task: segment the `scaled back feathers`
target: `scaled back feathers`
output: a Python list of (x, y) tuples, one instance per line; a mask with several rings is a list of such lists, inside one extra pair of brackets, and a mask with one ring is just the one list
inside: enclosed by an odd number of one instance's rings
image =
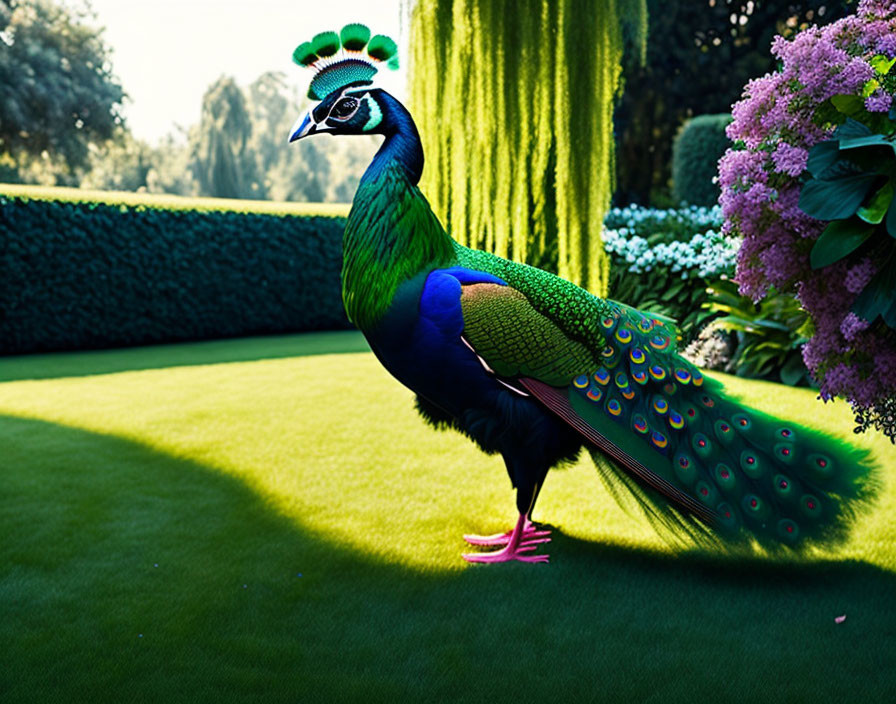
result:
[(319, 33), (310, 41), (301, 43), (292, 54), (295, 64), (313, 69), (315, 73), (309, 88), (308, 97), (315, 100), (322, 100), (335, 91), (356, 83), (370, 83), (383, 63), (391, 70), (398, 69), (397, 45), (392, 39), (384, 35), (371, 36), (369, 28), (362, 24), (355, 23), (344, 26), (340, 32), (330, 31)]

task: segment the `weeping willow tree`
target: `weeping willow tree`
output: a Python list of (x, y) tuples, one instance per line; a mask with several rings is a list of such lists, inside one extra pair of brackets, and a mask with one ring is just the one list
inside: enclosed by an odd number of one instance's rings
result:
[(422, 187), (453, 237), (463, 244), (550, 269), (600, 295), (606, 291), (608, 261), (601, 244), (601, 225), (613, 190), (614, 160), (612, 113), (620, 82), (620, 64), (626, 36), (635, 36), (635, 44), (642, 47), (646, 30), (646, 0), (417, 0), (411, 14), (410, 102), (420, 130), (427, 161)]

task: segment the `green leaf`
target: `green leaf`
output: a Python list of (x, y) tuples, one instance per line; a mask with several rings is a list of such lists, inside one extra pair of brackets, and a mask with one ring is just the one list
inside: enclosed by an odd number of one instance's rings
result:
[(835, 95), (830, 99), (833, 106), (840, 112), (846, 115), (851, 115), (858, 114), (864, 110), (864, 102), (861, 97), (853, 95)]
[[(873, 133), (867, 126), (858, 121), (848, 117), (847, 120), (835, 130), (834, 137), (838, 139), (844, 139), (869, 136)], [(864, 100), (858, 96), (833, 96), (832, 103), (836, 97), (847, 97), (855, 101), (858, 106), (860, 111), (864, 111)]]
[(825, 229), (815, 243), (810, 254), (810, 262), (813, 269), (823, 268), (841, 259), (854, 251), (872, 235), (876, 228), (855, 218), (840, 220), (834, 220)]
[(865, 222), (876, 225), (882, 222), (893, 200), (894, 192), (894, 185), (892, 180), (886, 182), (872, 197), (866, 206), (860, 207), (856, 214)]
[(893, 298), (889, 307), (882, 315), (885, 323), (891, 328), (896, 329), (896, 297)]
[(867, 98), (874, 94), (880, 87), (880, 82), (876, 79), (873, 78), (865, 83), (863, 87), (862, 96), (865, 98)]
[(799, 206), (806, 214), (821, 220), (835, 220), (851, 217), (861, 205), (877, 177), (873, 174), (858, 174), (833, 180), (812, 179), (805, 184), (800, 192)]
[(887, 231), (891, 237), (896, 238), (896, 203), (892, 203), (886, 217), (886, 227)]
[(813, 177), (818, 178), (839, 159), (839, 140), (829, 140), (818, 143), (810, 148), (807, 163), (807, 168)]
[(896, 57), (889, 59), (884, 55), (880, 54), (871, 58), (869, 62), (872, 67), (878, 75), (886, 76), (896, 63)]
[(859, 148), (873, 146), (879, 146), (888, 147), (896, 152), (896, 143), (887, 139), (882, 134), (872, 134), (868, 135), (846, 138), (841, 138), (839, 144), (840, 150), (844, 151)]
[(807, 373), (807, 370), (803, 361), (801, 354), (797, 352), (789, 356), (787, 362), (780, 368), (780, 377), (782, 382), (790, 386), (795, 386), (800, 383)]
[(877, 317), (886, 314), (891, 319), (890, 310), (894, 302), (896, 291), (896, 267), (887, 262), (883, 267), (872, 279), (861, 293), (852, 307), (852, 312), (867, 321), (874, 322)]

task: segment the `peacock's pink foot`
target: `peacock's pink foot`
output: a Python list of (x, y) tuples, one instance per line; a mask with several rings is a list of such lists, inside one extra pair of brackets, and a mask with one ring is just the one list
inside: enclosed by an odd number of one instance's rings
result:
[(545, 554), (529, 554), (537, 549), (540, 544), (551, 541), (549, 537), (550, 531), (540, 530), (531, 523), (526, 515), (520, 515), (514, 529), (508, 533), (489, 536), (464, 536), (467, 542), (476, 545), (503, 545), (502, 549), (497, 551), (481, 553), (466, 553), (461, 556), (469, 562), (490, 563), (517, 561), (534, 563), (549, 562), (549, 556)]
[[(512, 530), (504, 533), (495, 534), (486, 536), (471, 534), (467, 534), (463, 536), (465, 541), (471, 545), (480, 546), (505, 546), (509, 544), (513, 532)], [(550, 530), (538, 528), (530, 521), (527, 518), (522, 530), (521, 541), (532, 544), (550, 542)]]

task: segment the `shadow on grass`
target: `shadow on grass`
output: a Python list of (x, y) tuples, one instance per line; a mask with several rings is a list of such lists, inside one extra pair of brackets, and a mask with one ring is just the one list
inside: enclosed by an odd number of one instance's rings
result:
[(437, 575), (379, 562), (273, 511), (263, 498), (236, 479), (217, 470), (121, 439), (35, 420), (0, 416), (4, 458), (0, 473), (0, 650), (4, 654), (0, 685), (4, 701), (366, 701), (622, 701), (781, 700), (826, 701), (883, 700), (896, 684), (893, 646), (896, 575), (864, 563), (831, 561), (792, 565), (756, 559), (736, 562), (700, 553), (667, 556), (642, 549), (579, 541), (555, 531), (551, 565), (494, 564)]
[(68, 352), (0, 357), (0, 382), (34, 379), (86, 376), (140, 370), (261, 360), (313, 355), (365, 352), (370, 350), (362, 334), (354, 330), (314, 332), (282, 336), (267, 336), (117, 349)]

